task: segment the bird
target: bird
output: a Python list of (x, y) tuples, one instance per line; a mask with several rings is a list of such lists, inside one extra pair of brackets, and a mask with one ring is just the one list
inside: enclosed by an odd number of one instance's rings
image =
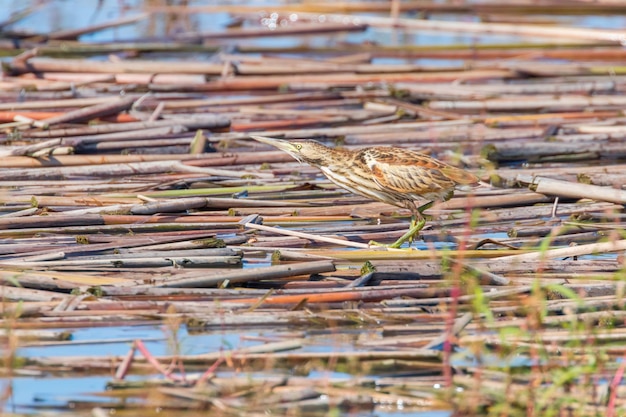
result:
[[(340, 187), (352, 193), (410, 210), (412, 214), (410, 230), (388, 247), (399, 248), (407, 241), (412, 241), (426, 223), (422, 213), (436, 201), (445, 201), (451, 198), (456, 187), (462, 185), (476, 185), (480, 181), (477, 176), (467, 171), (445, 163), (422, 153), (405, 148), (381, 146), (363, 148), (358, 150), (352, 150), (341, 148), (332, 148), (313, 140), (293, 141), (254, 135), (250, 137), (259, 142), (271, 145), (287, 153), (301, 163), (306, 163), (318, 168), (331, 181)], [(426, 200), (425, 204), (416, 206), (418, 200)]]

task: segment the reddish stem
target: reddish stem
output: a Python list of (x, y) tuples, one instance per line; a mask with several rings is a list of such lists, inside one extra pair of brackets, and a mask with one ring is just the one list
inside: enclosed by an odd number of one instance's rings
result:
[(200, 377), (197, 381), (196, 383), (197, 385), (202, 384), (214, 374), (217, 367), (225, 361), (224, 357), (221, 357), (215, 361)]
[(156, 370), (167, 378), (172, 380), (181, 382), (186, 380), (183, 376), (179, 376), (164, 368), (156, 359), (147, 349), (144, 344), (141, 340), (136, 340), (134, 343), (136, 347), (144, 357), (148, 363), (152, 365)]
[(618, 386), (623, 378), (626, 367), (626, 353), (622, 358), (622, 362), (617, 370), (609, 388), (610, 390), (610, 394), (607, 411), (607, 417), (613, 417), (615, 414), (615, 406), (617, 395)]

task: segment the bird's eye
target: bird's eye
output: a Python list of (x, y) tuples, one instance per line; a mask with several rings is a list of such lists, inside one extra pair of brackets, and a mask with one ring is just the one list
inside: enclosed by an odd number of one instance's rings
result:
[(297, 150), (301, 150), (302, 149), (302, 145), (300, 144), (296, 144), (295, 146)]

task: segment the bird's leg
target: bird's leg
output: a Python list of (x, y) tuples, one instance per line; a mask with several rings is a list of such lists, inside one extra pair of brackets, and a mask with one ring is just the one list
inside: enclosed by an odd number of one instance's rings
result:
[[(412, 210), (413, 214), (411, 218), (410, 229), (395, 242), (388, 247), (392, 248), (400, 248), (407, 240), (410, 244), (418, 233), (419, 233), (424, 226), (426, 222), (420, 210), (413, 205)], [(429, 207), (425, 207), (424, 210), (427, 208)]]
[(414, 209), (419, 213), (420, 217), (424, 218), (423, 217), (423, 212), (428, 209), (432, 207), (434, 203), (434, 201), (430, 201)]
[[(433, 202), (429, 202), (419, 207), (417, 207), (413, 201), (407, 201), (406, 206), (412, 213), (410, 227), (408, 231), (400, 237), (397, 241), (390, 245), (382, 245), (391, 248), (399, 248), (407, 241), (411, 243), (416, 235), (419, 233), (424, 226), (426, 222), (422, 213), (433, 205)], [(380, 244), (374, 241), (370, 241), (371, 246), (372, 245), (382, 246)]]

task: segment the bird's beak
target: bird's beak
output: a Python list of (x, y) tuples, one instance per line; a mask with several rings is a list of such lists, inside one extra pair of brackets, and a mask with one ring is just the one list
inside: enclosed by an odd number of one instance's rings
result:
[(289, 142), (289, 141), (277, 139), (261, 136), (249, 136), (253, 139), (257, 141), (271, 145), (281, 150), (291, 154), (297, 151), (294, 145)]

